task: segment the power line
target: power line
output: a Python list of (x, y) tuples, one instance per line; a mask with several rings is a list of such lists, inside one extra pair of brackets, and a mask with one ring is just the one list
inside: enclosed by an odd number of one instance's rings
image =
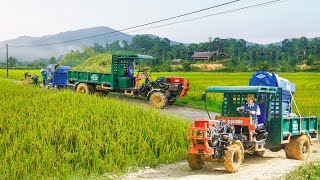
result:
[(231, 10), (221, 12), (207, 15), (194, 18), (180, 21), (175, 22), (161, 25), (151, 27), (137, 30), (129, 31), (126, 32), (135, 32), (145, 30), (157, 28), (166, 26), (178, 24), (186, 22), (192, 21), (209, 17), (218, 15), (230, 13), (244, 10), (252, 8), (255, 8), (263, 6), (272, 4), (279, 3), (282, 1), (289, 1), (287, 0), (272, 0), (274, 1), (270, 1), (254, 5), (252, 5), (244, 7)]
[[(225, 14), (231, 13), (248, 9), (252, 8), (256, 8), (272, 4), (279, 3), (285, 1), (289, 1), (287, 0), (272, 0), (274, 1), (270, 1), (258, 4), (248, 6), (240, 8), (230, 10), (217, 13), (207, 15), (185, 20), (173, 22), (174, 23), (169, 23), (156, 26), (140, 29), (129, 31), (125, 31), (126, 33), (135, 32), (151, 29), (168, 26), (182, 23), (192, 21), (209, 17)], [(112, 36), (121, 35), (119, 34), (114, 34), (117, 33), (124, 33), (120, 31), (116, 31), (118, 32), (113, 32), (112, 34), (104, 35), (107, 36)]]
[(205, 11), (219, 7), (234, 3), (242, 0), (234, 0), (229, 2), (228, 2), (213, 6), (195, 11), (171, 17), (155, 21), (139, 25), (127, 28), (122, 29), (120, 30), (116, 30), (106, 33), (90, 36), (85, 37), (71, 40), (58, 42), (52, 43), (43, 44), (26, 46), (8, 46), (11, 47), (19, 48), (26, 47), (32, 47), (47, 46), (52, 45), (65, 43), (82, 40), (106, 35), (128, 30), (153, 24), (170, 20), (175, 19), (193, 14)]

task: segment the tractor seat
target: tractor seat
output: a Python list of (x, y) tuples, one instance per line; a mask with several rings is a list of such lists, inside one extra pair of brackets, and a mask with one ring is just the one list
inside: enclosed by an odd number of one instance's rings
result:
[(260, 108), (260, 112), (261, 114), (257, 116), (258, 120), (258, 124), (256, 128), (256, 130), (260, 130), (265, 128), (264, 127), (266, 122), (266, 118), (267, 108), (266, 103), (261, 103), (259, 104), (258, 104)]

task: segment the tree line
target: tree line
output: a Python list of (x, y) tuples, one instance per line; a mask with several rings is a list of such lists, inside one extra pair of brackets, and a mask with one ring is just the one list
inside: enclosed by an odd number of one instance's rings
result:
[(65, 55), (64, 60), (72, 63), (68, 65), (74, 65), (95, 54), (100, 53), (120, 51), (128, 51), (143, 54), (152, 55), (155, 59), (152, 63), (153, 67), (159, 71), (170, 71), (170, 66), (173, 59), (182, 59), (190, 63), (194, 63), (191, 57), (195, 52), (212, 51), (216, 51), (217, 55), (213, 61), (228, 60), (227, 70), (236, 71), (264, 70), (283, 71), (296, 71), (297, 69), (296, 65), (304, 64), (308, 66), (314, 67), (314, 69), (319, 69), (320, 59), (320, 38), (308, 39), (304, 37), (292, 39), (286, 39), (282, 41), (282, 45), (271, 45), (265, 46), (256, 44), (256, 45), (247, 46), (247, 42), (242, 39), (233, 39), (209, 38), (209, 42), (197, 43), (199, 44), (193, 43), (188, 45), (184, 44), (171, 44), (169, 39), (152, 38), (147, 35), (137, 35), (132, 40), (130, 44), (126, 41), (117, 41), (103, 45), (95, 43), (92, 47), (86, 48), (83, 52), (77, 51), (73, 51)]

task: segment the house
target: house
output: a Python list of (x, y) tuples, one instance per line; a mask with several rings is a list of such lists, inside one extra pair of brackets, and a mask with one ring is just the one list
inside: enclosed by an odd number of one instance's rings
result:
[(180, 62), (183, 60), (181, 59), (173, 59), (172, 61), (172, 65), (176, 65), (181, 63)]
[(217, 51), (214, 51), (210, 52), (196, 52), (190, 57), (194, 58), (192, 59), (196, 61), (197, 60), (204, 60), (209, 61), (213, 60), (213, 56), (216, 55), (217, 55)]

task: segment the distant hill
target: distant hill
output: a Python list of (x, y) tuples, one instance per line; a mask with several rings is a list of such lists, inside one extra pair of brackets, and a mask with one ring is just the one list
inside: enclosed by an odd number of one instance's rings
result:
[[(106, 42), (110, 43), (114, 42), (118, 40), (120, 41), (125, 40), (130, 43), (134, 36), (124, 33), (117, 33), (85, 39), (68, 43), (58, 44), (47, 46), (43, 46), (28, 48), (15, 48), (13, 47), (9, 48), (9, 54), (17, 58), (22, 61), (30, 61), (36, 59), (43, 58), (47, 59), (53, 56), (58, 57), (67, 53), (73, 50), (79, 50), (84, 47), (92, 46), (95, 43), (105, 46)], [(62, 32), (58, 34), (42, 36), (43, 37), (38, 37), (22, 36), (15, 39), (5, 40), (7, 41), (0, 42), (0, 48), (6, 44), (13, 46), (32, 46), (42, 44), (47, 44), (76, 39), (94, 35), (108, 33), (116, 30), (106, 27), (94, 27), (92, 28), (83, 29), (72, 31)], [(147, 35), (152, 38), (156, 38), (158, 36), (152, 35)], [(176, 44), (179, 42), (172, 41), (171, 44)]]

